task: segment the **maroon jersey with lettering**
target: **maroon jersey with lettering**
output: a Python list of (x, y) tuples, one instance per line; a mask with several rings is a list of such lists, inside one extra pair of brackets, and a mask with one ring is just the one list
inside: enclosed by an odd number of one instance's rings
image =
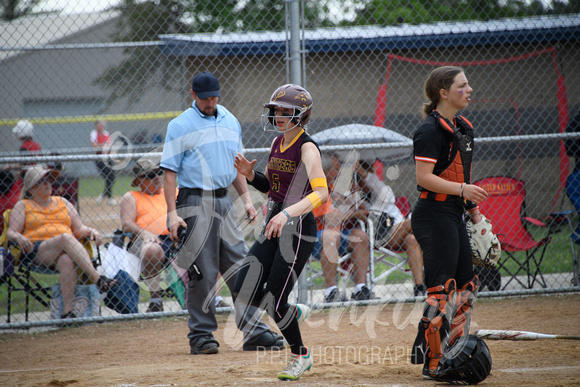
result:
[(281, 148), (284, 135), (278, 136), (274, 141), (268, 160), (267, 171), (270, 184), (270, 188), (268, 196), (271, 201), (281, 203), (293, 204), (299, 201), (312, 191), (309, 181), (306, 169), (301, 162), (301, 146), (307, 142), (311, 142), (318, 146), (304, 131), (300, 136), (298, 136), (290, 146), (283, 150)]

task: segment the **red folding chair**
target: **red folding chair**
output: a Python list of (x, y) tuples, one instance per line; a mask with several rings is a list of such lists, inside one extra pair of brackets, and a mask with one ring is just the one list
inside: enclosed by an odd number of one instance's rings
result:
[(400, 196), (395, 198), (395, 204), (399, 209), (404, 217), (407, 218), (409, 215), (411, 211), (410, 203), (409, 202), (407, 196)]
[[(480, 210), (491, 222), (493, 226), (493, 231), (498, 237), (504, 253), (499, 262), (499, 270), (509, 275), (509, 279), (503, 287), (504, 291), (509, 283), (515, 279), (522, 287), (531, 289), (537, 281), (542, 287), (546, 288), (546, 283), (542, 273), (541, 266), (547, 246), (551, 241), (552, 229), (540, 220), (525, 216), (525, 202), (526, 192), (524, 182), (515, 178), (496, 176), (492, 176), (473, 183), (483, 188), (489, 193), (489, 197), (480, 204)], [(526, 227), (526, 222), (548, 229), (547, 235), (539, 240), (535, 239)], [(518, 277), (521, 272), (527, 276), (526, 284)]]

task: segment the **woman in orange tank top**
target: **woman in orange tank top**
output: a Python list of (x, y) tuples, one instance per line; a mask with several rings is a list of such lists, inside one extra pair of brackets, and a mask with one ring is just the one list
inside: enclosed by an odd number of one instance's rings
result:
[(123, 230), (134, 235), (133, 242), (129, 251), (140, 258), (142, 263), (142, 273), (150, 292), (150, 302), (147, 312), (163, 312), (162, 293), (158, 276), (164, 266), (173, 244), (170, 238), (167, 226), (167, 206), (162, 185), (162, 171), (159, 167), (160, 159), (152, 156), (138, 159), (133, 169), (135, 177), (131, 185), (140, 189), (140, 191), (128, 191), (120, 201), (120, 212)]
[(32, 264), (57, 270), (60, 274), (60, 282), (63, 298), (63, 313), (61, 317), (65, 319), (76, 317), (72, 310), (72, 302), (77, 281), (77, 267), (87, 274), (97, 285), (101, 292), (106, 292), (118, 282), (99, 274), (92, 264), (89, 255), (78, 238), (88, 238), (98, 246), (102, 243), (102, 238), (99, 232), (85, 225), (73, 205), (67, 200), (58, 196), (52, 196), (52, 180), (56, 171), (50, 170), (41, 165), (37, 165), (26, 172), (24, 179), (21, 197), (11, 212), (10, 220), (7, 232), (8, 239), (18, 244), (22, 251), (21, 263), (25, 265)]

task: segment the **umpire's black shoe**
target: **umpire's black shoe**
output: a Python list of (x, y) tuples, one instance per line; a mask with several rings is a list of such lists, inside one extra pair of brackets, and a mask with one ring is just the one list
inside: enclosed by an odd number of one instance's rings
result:
[(283, 337), (276, 333), (271, 331), (266, 331), (261, 335), (251, 341), (245, 342), (243, 345), (243, 350), (246, 351), (274, 350), (280, 350), (284, 349), (284, 342)]
[(218, 353), (219, 342), (212, 336), (205, 336), (196, 339), (194, 342), (190, 341), (191, 350), (190, 353), (194, 355), (201, 354), (214, 354)]
[(353, 301), (354, 300), (357, 301), (370, 300), (372, 297), (371, 291), (366, 286), (362, 286), (362, 288), (358, 291), (353, 293), (351, 297)]

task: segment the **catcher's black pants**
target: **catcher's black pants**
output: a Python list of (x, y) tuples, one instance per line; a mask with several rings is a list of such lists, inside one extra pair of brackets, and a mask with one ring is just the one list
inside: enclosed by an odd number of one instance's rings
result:
[(440, 202), (428, 199), (419, 199), (413, 211), (411, 221), (413, 232), (423, 252), (423, 257), (425, 284), (428, 288), (444, 284), (449, 279), (454, 278), (459, 289), (474, 277), (471, 254), (471, 250), (465, 224), (463, 218), (464, 208), (452, 202)]

